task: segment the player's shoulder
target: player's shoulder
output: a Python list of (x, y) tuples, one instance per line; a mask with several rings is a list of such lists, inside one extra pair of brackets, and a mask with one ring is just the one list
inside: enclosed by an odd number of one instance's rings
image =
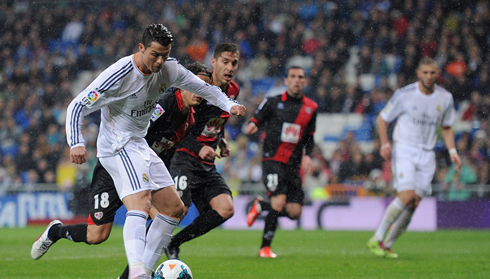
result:
[(451, 98), (452, 100), (452, 93), (447, 90), (441, 86), (440, 86), (436, 84), (436, 92), (444, 98)]
[(312, 108), (316, 110), (318, 108), (318, 104), (313, 100), (304, 95), (303, 98), (303, 103), (307, 106)]
[(238, 84), (235, 82), (233, 81), (232, 80), (228, 86), (227, 93), (228, 97), (234, 100), (236, 100), (238, 95), (239, 95), (240, 88)]
[(129, 55), (131, 56), (126, 56), (121, 58), (115, 62), (106, 69), (106, 72), (116, 72), (129, 71), (133, 69), (135, 64), (134, 65), (133, 55)]
[(404, 98), (408, 96), (411, 92), (413, 94), (417, 89), (417, 82), (415, 82), (402, 87), (396, 90), (393, 95), (391, 99), (391, 102), (395, 102), (396, 101), (400, 98)]

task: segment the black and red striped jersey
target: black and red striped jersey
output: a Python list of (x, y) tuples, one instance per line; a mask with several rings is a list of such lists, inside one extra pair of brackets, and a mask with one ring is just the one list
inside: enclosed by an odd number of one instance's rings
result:
[(175, 150), (176, 144), (182, 141), (182, 140), (194, 123), (194, 115), (195, 111), (192, 107), (187, 114), (182, 114), (182, 110), (183, 106), (182, 101), (182, 96), (179, 89), (176, 91), (164, 94), (156, 106), (151, 119), (147, 134), (145, 138), (151, 148), (160, 156), (167, 166)]
[[(194, 113), (195, 122), (193, 126), (189, 131), (188, 135), (184, 139), (179, 145), (175, 156), (182, 156), (181, 152), (189, 154), (200, 162), (209, 165), (214, 165), (214, 160), (210, 161), (202, 160), (198, 155), (203, 145), (211, 146), (215, 151), (219, 142), (219, 141), (224, 135), (224, 127), (230, 116), (229, 113), (209, 103), (204, 99), (201, 104), (195, 108), (195, 115)], [(226, 92), (223, 92), (231, 99), (235, 101), (239, 93), (239, 86), (233, 81), (229, 84)]]
[(299, 170), (303, 154), (310, 155), (314, 145), (313, 137), (316, 127), (317, 109), (318, 105), (312, 100), (303, 95), (303, 97), (297, 99), (290, 96), (286, 92), (281, 95), (268, 98), (261, 103), (255, 112), (254, 117), (250, 120), (266, 133), (263, 145), (263, 161), (268, 160), (274, 160), (288, 165)]

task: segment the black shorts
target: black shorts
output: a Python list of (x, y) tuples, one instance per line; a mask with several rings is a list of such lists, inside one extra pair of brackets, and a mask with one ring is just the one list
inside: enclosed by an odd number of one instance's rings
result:
[(117, 211), (123, 204), (118, 195), (112, 178), (98, 160), (94, 169), (92, 181), (89, 192), (89, 215), (87, 223), (89, 225), (101, 225), (114, 222), (114, 218)]
[(303, 205), (303, 200), (305, 195), (302, 186), (302, 180), (300, 175), (298, 171), (282, 163), (270, 160), (262, 161), (263, 175), (263, 181), (270, 196), (275, 196), (281, 194), (286, 194), (288, 203), (298, 203)]
[(211, 209), (209, 202), (215, 197), (221, 194), (228, 194), (231, 198), (232, 194), (224, 179), (217, 171), (215, 167), (210, 167), (208, 164), (204, 169), (203, 166), (197, 167), (193, 164), (202, 164), (193, 158), (189, 158), (189, 160), (194, 160), (191, 165), (188, 160), (180, 160), (176, 161), (174, 156), (172, 162), (170, 172), (174, 179), (176, 188), (179, 193), (182, 193), (181, 198), (185, 206), (190, 206), (193, 201), (200, 214)]

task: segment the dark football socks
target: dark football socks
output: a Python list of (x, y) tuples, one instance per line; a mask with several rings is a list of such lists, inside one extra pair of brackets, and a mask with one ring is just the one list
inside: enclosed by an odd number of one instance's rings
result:
[(276, 230), (278, 221), (278, 217), (281, 213), (272, 209), (270, 209), (268, 214), (265, 219), (265, 224), (264, 231), (262, 239), (262, 243), (261, 248), (268, 246), (270, 246)]
[(48, 237), (55, 242), (61, 238), (65, 238), (74, 242), (83, 242), (87, 243), (87, 224), (83, 223), (80, 223), (75, 225), (56, 225), (52, 227), (49, 231)]
[(189, 225), (182, 230), (177, 234), (173, 236), (169, 246), (178, 247), (183, 243), (189, 241), (202, 235), (217, 227), (226, 221), (218, 212), (214, 210), (210, 210), (200, 215)]

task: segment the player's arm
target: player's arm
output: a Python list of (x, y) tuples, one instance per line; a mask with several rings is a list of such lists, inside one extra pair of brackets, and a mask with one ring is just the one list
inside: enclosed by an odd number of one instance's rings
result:
[(390, 160), (391, 154), (391, 146), (388, 139), (388, 135), (387, 131), (388, 123), (380, 116), (382, 115), (378, 115), (377, 120), (377, 129), (380, 141), (381, 146), (380, 149), (380, 155), (386, 160)]
[(223, 134), (220, 139), (218, 143), (218, 145), (220, 149), (220, 156), (223, 157), (228, 157), (231, 155), (231, 151), (229, 146), (224, 136), (224, 128), (220, 133), (222, 132)]
[(178, 69), (179, 77), (174, 86), (194, 93), (202, 97), (208, 101), (212, 104), (233, 115), (238, 116), (245, 116), (246, 111), (245, 107), (230, 99), (225, 95), (219, 87), (208, 84), (181, 65), (180, 64)]
[(254, 113), (254, 115), (247, 126), (245, 130), (245, 133), (249, 135), (252, 134), (256, 133), (261, 125), (261, 123), (263, 123), (267, 121), (270, 115), (270, 111), (269, 104), (270, 103), (267, 98), (265, 98), (258, 107)]
[(459, 156), (455, 147), (454, 133), (451, 126), (441, 126), (441, 131), (443, 139), (445, 143), (446, 147), (449, 151), (450, 158), (452, 162), (456, 164), (456, 170), (459, 170), (461, 166), (461, 160)]
[(87, 154), (84, 143), (84, 139), (82, 133), (83, 117), (103, 107), (111, 102), (110, 96), (117, 93), (120, 87), (120, 81), (112, 79), (112, 74), (119, 69), (120, 64), (116, 63), (104, 71), (84, 90), (76, 97), (72, 100), (67, 109), (65, 126), (67, 141), (70, 148), (70, 158), (72, 163), (79, 164), (84, 164), (87, 160)]
[(312, 173), (313, 169), (311, 158), (311, 155), (315, 146), (314, 137), (314, 135), (316, 128), (317, 111), (316, 108), (309, 123), (306, 129), (306, 133), (304, 137), (304, 148), (305, 152), (303, 157), (302, 159), (301, 166), (305, 172), (305, 173), (310, 174)]

